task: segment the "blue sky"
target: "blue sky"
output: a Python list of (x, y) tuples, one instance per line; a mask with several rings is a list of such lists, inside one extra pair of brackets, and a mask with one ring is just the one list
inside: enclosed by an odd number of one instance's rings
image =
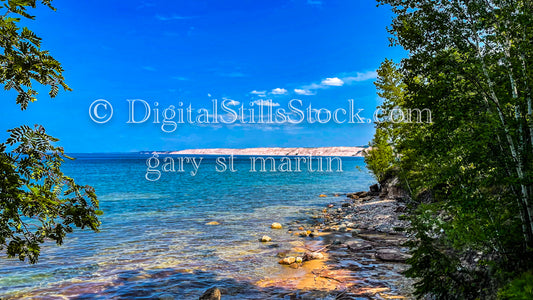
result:
[[(376, 1), (331, 0), (211, 1), (198, 0), (192, 1), (77, 1), (55, 0), (56, 12), (41, 8), (35, 10), (36, 20), (27, 24), (44, 40), (43, 47), (64, 65), (66, 81), (74, 89), (50, 100), (45, 89), (40, 89), (39, 100), (22, 112), (15, 104), (15, 92), (0, 93), (3, 107), (0, 113), (0, 138), (7, 138), (5, 130), (23, 124), (42, 124), (68, 152), (118, 152), (217, 147), (257, 147), (280, 146), (289, 147), (354, 146), (367, 144), (373, 133), (373, 126), (369, 124), (279, 124), (181, 125), (174, 132), (166, 133), (150, 120), (142, 124), (128, 124), (128, 99), (142, 99), (153, 105), (157, 101), (162, 108), (181, 102), (194, 108), (211, 108), (212, 99), (230, 99), (246, 107), (259, 101), (271, 99), (275, 109), (286, 107), (290, 99), (300, 99), (305, 106), (330, 109), (347, 108), (349, 99), (353, 99), (356, 107), (365, 110), (359, 114), (370, 118), (379, 102), (373, 83), (376, 68), (387, 57), (398, 61), (405, 54), (400, 48), (390, 48), (386, 28), (393, 17), (388, 7), (376, 7)], [(105, 99), (113, 105), (114, 117), (106, 124), (95, 124), (88, 115), (89, 106), (96, 99)]]

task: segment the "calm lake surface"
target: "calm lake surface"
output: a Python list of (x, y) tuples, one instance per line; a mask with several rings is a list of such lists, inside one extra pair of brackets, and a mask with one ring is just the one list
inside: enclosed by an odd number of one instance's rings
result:
[[(223, 299), (259, 299), (283, 297), (285, 291), (260, 289), (253, 284), (259, 280), (285, 272), (286, 268), (278, 264), (275, 254), (278, 248), (257, 241), (262, 235), (269, 235), (281, 248), (295, 239), (284, 230), (272, 230), (269, 225), (273, 222), (287, 223), (296, 220), (305, 220), (327, 203), (340, 201), (343, 197), (334, 197), (334, 193), (344, 193), (367, 189), (373, 180), (366, 168), (362, 158), (342, 158), (342, 172), (309, 172), (306, 167), (301, 167), (301, 172), (250, 172), (250, 157), (235, 157), (234, 166), (237, 172), (216, 172), (216, 157), (204, 156), (195, 176), (191, 176), (192, 167), (185, 163), (184, 172), (162, 173), (160, 179), (152, 182), (145, 179), (147, 169), (146, 160), (150, 155), (131, 154), (83, 155), (73, 154), (75, 161), (65, 163), (64, 172), (80, 183), (95, 186), (103, 212), (101, 233), (77, 230), (69, 236), (62, 247), (45, 244), (38, 264), (32, 265), (3, 257), (0, 260), (0, 295), (10, 298), (59, 299), (65, 298), (84, 299), (135, 298), (196, 299), (208, 288), (215, 285), (229, 292)], [(159, 171), (163, 166), (165, 155), (160, 155)], [(211, 226), (205, 224), (215, 220), (221, 225)], [(314, 169), (319, 168), (315, 160)], [(325, 193), (327, 198), (318, 196)]]

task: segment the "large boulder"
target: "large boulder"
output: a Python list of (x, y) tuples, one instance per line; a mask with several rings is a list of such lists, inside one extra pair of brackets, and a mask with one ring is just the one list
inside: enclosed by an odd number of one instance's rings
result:
[(381, 190), (380, 196), (383, 198), (400, 200), (404, 200), (409, 198), (409, 194), (400, 186), (400, 182), (398, 178), (399, 177), (389, 177), (380, 182)]
[(374, 184), (369, 187), (370, 193), (371, 195), (375, 196), (379, 194), (380, 190), (380, 188), (378, 184)]

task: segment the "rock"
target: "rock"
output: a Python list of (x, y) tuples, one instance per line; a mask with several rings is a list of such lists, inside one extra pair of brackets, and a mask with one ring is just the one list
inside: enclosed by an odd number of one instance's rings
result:
[(354, 193), (361, 198), (368, 196), (368, 192), (364, 191), (360, 192)]
[(220, 225), (220, 223), (215, 221), (211, 221), (213, 222), (209, 222), (204, 225)]
[(324, 194), (320, 194), (319, 197), (326, 197), (328, 196)]
[(265, 235), (259, 240), (262, 242), (269, 242), (273, 240), (269, 237), (270, 236)]
[(276, 222), (274, 223), (272, 223), (271, 226), (272, 229), (281, 229), (283, 228), (281, 224)]
[(304, 237), (305, 237), (309, 236), (312, 232), (309, 230), (305, 231), (303, 231), (299, 233), (299, 236)]
[(350, 203), (344, 203), (343, 202), (342, 207), (349, 207), (350, 205)]
[(279, 258), (283, 258), (286, 257), (289, 251), (287, 250), (283, 251), (281, 251), (276, 254)]
[(288, 265), (292, 264), (296, 262), (296, 258), (291, 256), (292, 257), (286, 257), (279, 261), (278, 263), (281, 264)]
[(305, 252), (305, 253), (302, 259), (305, 261), (314, 260), (319, 260), (324, 259), (324, 255), (322, 253), (318, 252)]
[(396, 177), (388, 177), (380, 182), (381, 190), (381, 195), (383, 198), (394, 199), (407, 199), (409, 198), (409, 194), (400, 186), (400, 182), (398, 178)]
[(211, 289), (206, 290), (202, 296), (200, 296), (199, 300), (220, 300), (221, 298), (221, 294), (220, 290), (216, 287), (209, 288)]
[(328, 204), (328, 208), (330, 208), (334, 207), (334, 204)]
[(296, 257), (296, 258), (295, 262), (298, 263), (302, 263), (303, 262), (303, 258), (301, 257)]
[(368, 250), (372, 249), (372, 245), (371, 245), (367, 243), (355, 241), (351, 241), (346, 243), (347, 247), (350, 251), (356, 252), (361, 251)]
[(379, 193), (379, 185), (377, 184), (373, 184), (375, 185), (371, 185), (369, 188), (371, 193)]
[(376, 257), (381, 260), (385, 261), (398, 262), (404, 262), (407, 260), (406, 259), (410, 258), (410, 255), (405, 254), (396, 249), (390, 249), (384, 248), (386, 249), (380, 249), (376, 251)]
[(347, 197), (355, 200), (356, 200), (360, 198), (358, 194), (357, 196), (357, 193), (351, 193), (347, 194)]

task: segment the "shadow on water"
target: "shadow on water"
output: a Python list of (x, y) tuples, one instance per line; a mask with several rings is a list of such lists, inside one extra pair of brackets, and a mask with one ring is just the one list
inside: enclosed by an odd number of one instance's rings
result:
[(261, 288), (248, 281), (229, 278), (221, 278), (215, 273), (197, 270), (191, 271), (167, 268), (154, 270), (135, 270), (123, 271), (117, 275), (117, 279), (107, 283), (103, 286), (95, 286), (92, 291), (69, 290), (72, 295), (68, 298), (78, 300), (89, 299), (198, 299), (204, 291), (212, 287), (216, 287), (220, 289), (223, 299), (335, 299), (335, 295), (325, 297), (324, 291), (303, 291), (291, 290), (281, 287), (275, 287)]

